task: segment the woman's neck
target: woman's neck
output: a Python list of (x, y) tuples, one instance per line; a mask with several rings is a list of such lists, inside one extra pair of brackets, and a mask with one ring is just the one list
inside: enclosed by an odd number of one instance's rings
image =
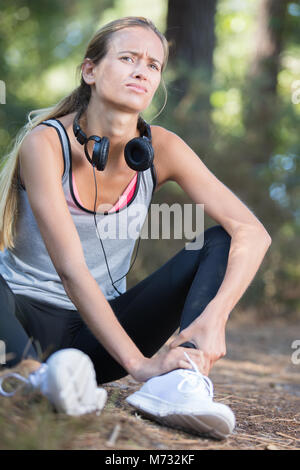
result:
[(116, 109), (106, 107), (103, 103), (97, 104), (91, 102), (84, 114), (83, 118), (84, 118), (83, 122), (85, 126), (86, 132), (89, 135), (100, 135), (108, 137), (112, 145), (121, 141), (127, 141), (139, 135), (137, 128), (138, 114), (126, 113)]
[(137, 128), (138, 114), (131, 114), (108, 108), (101, 104), (90, 102), (86, 110), (79, 119), (79, 124), (83, 131), (88, 137), (92, 135), (97, 135), (101, 137), (105, 136), (109, 138), (110, 143), (109, 158), (107, 164), (108, 167), (116, 168), (121, 164), (122, 167), (124, 160), (124, 148), (128, 141), (141, 135)]

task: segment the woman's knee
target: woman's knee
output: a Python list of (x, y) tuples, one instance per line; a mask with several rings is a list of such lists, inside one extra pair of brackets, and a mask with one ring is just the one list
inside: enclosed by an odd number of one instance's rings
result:
[(216, 225), (214, 226), (209, 228), (205, 230), (204, 235), (204, 244), (206, 243), (215, 244), (213, 245), (222, 244), (229, 244), (230, 246), (231, 241), (231, 237), (225, 229), (220, 225)]
[[(209, 228), (204, 231), (201, 246), (196, 246), (192, 248), (187, 249), (183, 249), (183, 251), (194, 253), (196, 257), (200, 253), (202, 249), (209, 245), (215, 246), (221, 244), (227, 245), (229, 248), (231, 241), (231, 237), (225, 229), (220, 225), (216, 225)], [(193, 238), (192, 242), (196, 242), (197, 238)]]

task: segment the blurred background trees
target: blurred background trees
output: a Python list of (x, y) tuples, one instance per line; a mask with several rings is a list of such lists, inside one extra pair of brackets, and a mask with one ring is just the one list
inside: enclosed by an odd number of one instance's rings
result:
[[(171, 46), (170, 60), (165, 75), (168, 91), (168, 103), (165, 110), (151, 123), (164, 126), (177, 133), (190, 145), (212, 172), (244, 202), (262, 222), (271, 235), (273, 242), (257, 275), (238, 305), (243, 310), (248, 309), (262, 316), (300, 316), (300, 252), (299, 248), (300, 220), (300, 143), (299, 139), (300, 103), (300, 1), (274, 0), (145, 0), (141, 4), (136, 0), (61, 0), (14, 0), (2, 0), (0, 8), (0, 79), (6, 83), (6, 104), (0, 104), (0, 156), (5, 154), (18, 130), (25, 122), (28, 111), (53, 105), (77, 85), (75, 72), (90, 38), (100, 26), (121, 16), (147, 16), (166, 34)], [(128, 276), (128, 287), (148, 275), (185, 245), (186, 240), (149, 240), (141, 240), (138, 258)], [(191, 203), (178, 185), (169, 181), (154, 197), (154, 203)], [(150, 122), (164, 102), (161, 88), (144, 117)], [(217, 223), (205, 215), (205, 229)]]

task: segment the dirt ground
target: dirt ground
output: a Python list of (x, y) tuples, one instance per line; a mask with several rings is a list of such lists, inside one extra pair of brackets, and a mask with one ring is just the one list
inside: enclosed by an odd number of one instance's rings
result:
[[(204, 449), (266, 449), (271, 450), (300, 449), (300, 364), (292, 364), (292, 353), (296, 351), (291, 348), (292, 341), (300, 338), (300, 329), (299, 324), (288, 325), (278, 321), (258, 324), (235, 320), (228, 323), (227, 330), (227, 355), (215, 364), (210, 376), (214, 384), (215, 400), (229, 405), (235, 413), (237, 424), (233, 434), (225, 440), (219, 441), (193, 436), (183, 431), (179, 431), (163, 426), (141, 416), (124, 401), (124, 397), (141, 387), (130, 376), (104, 386), (109, 394), (108, 404), (101, 418), (110, 417), (110, 433), (106, 433), (106, 437), (101, 433), (83, 435), (73, 443), (74, 448), (113, 449), (189, 449), (193, 450)], [(113, 423), (111, 417), (111, 410), (113, 410)]]
[(204, 438), (169, 428), (143, 417), (125, 402), (124, 398), (141, 386), (130, 376), (104, 386), (108, 392), (108, 402), (100, 415), (88, 415), (78, 418), (67, 417), (54, 413), (44, 397), (29, 402), (22, 397), (11, 399), (0, 397), (0, 449), (40, 449), (159, 450), (174, 450), (229, 449), (241, 450), (245, 449), (276, 450), (300, 449), (300, 364), (292, 364), (292, 354), (296, 351), (290, 346), (294, 340), (300, 340), (300, 326), (296, 323), (289, 324), (276, 321), (265, 323), (255, 322), (247, 322), (247, 316), (243, 314), (243, 320), (230, 319), (227, 326), (227, 355), (216, 363), (210, 375), (214, 385), (215, 400), (230, 405), (236, 416), (236, 427), (232, 435), (225, 440), (220, 441)]

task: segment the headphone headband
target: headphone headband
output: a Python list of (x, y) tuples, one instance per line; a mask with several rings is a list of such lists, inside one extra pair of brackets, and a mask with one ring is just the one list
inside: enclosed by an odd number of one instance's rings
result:
[(75, 136), (81, 145), (87, 143), (88, 139), (86, 135), (82, 130), (78, 122), (82, 112), (83, 111), (79, 110), (76, 115), (73, 122), (73, 131)]

